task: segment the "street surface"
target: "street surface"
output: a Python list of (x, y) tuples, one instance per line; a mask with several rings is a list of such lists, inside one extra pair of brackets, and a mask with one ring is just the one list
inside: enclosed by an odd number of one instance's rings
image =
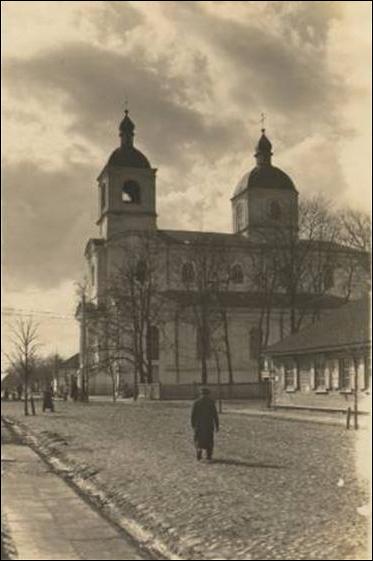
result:
[[(43, 444), (78, 468), (90, 473), (90, 479), (99, 485), (124, 513), (151, 531), (176, 552), (181, 548), (185, 559), (293, 559), (332, 560), (367, 559), (366, 548), (368, 529), (367, 507), (369, 502), (369, 484), (356, 467), (356, 443), (367, 431), (346, 431), (344, 427), (293, 420), (225, 413), (221, 417), (221, 430), (217, 436), (214, 460), (211, 464), (196, 461), (190, 425), (190, 403), (122, 403), (96, 402), (81, 404), (57, 402), (55, 412), (24, 419), (21, 404), (13, 403), (4, 404), (3, 413), (26, 425)], [(30, 502), (38, 504), (26, 481), (23, 486)], [(52, 514), (57, 520), (59, 507), (65, 509), (63, 500)], [(364, 447), (365, 454), (369, 456), (369, 446)], [(50, 475), (43, 474), (47, 485)], [(38, 496), (48, 495), (47, 489)]]

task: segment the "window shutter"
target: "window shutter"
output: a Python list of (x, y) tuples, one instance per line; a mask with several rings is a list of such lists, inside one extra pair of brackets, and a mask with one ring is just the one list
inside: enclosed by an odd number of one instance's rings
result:
[(366, 384), (365, 367), (365, 363), (364, 358), (360, 358), (358, 362), (358, 389), (361, 390), (366, 390)]
[(339, 362), (338, 360), (334, 360), (330, 362), (331, 366), (330, 374), (331, 382), (331, 388), (335, 390), (339, 390)]
[(280, 374), (282, 379), (282, 385), (285, 390), (286, 388), (286, 383), (285, 368), (284, 364), (281, 364), (280, 370)]
[(310, 367), (310, 386), (312, 390), (314, 390), (316, 389), (315, 384), (315, 370), (313, 362), (311, 362)]
[(295, 361), (294, 366), (294, 388), (297, 390), (301, 389), (300, 388), (300, 378), (299, 365), (297, 361)]
[(325, 386), (328, 391), (331, 387), (331, 378), (333, 366), (333, 364), (331, 361), (327, 361), (325, 365)]
[[(355, 390), (356, 386), (356, 380), (357, 376), (355, 370), (355, 360), (353, 359), (351, 359), (350, 366), (350, 385), (351, 389)], [(356, 364), (356, 368), (358, 368), (358, 364)]]
[(343, 363), (343, 359), (339, 359), (337, 363), (337, 367), (336, 384), (336, 389), (341, 389), (341, 383)]

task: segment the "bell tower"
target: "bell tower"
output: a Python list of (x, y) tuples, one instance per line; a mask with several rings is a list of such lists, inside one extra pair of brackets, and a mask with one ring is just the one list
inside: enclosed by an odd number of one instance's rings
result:
[(283, 233), (288, 232), (297, 235), (298, 229), (298, 192), (291, 178), (282, 170), (272, 165), (272, 145), (263, 127), (255, 152), (256, 166), (242, 177), (235, 190), (231, 199), (232, 207), (233, 229), (235, 233), (241, 234), (254, 241), (269, 241)]
[(116, 236), (129, 231), (147, 231), (156, 229), (156, 169), (152, 168), (149, 161), (143, 153), (134, 146), (135, 125), (129, 116), (129, 112), (126, 108), (124, 117), (119, 126), (120, 147), (113, 151), (107, 163), (97, 179), (98, 183), (98, 204), (99, 212), (97, 224), (100, 229), (100, 236), (105, 239), (110, 239)]

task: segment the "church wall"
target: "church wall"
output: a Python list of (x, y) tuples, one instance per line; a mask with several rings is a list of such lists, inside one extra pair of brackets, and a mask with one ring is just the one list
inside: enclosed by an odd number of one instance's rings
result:
[[(162, 354), (159, 365), (160, 371), (160, 382), (164, 384), (176, 384), (201, 383), (201, 363), (197, 356), (197, 336), (196, 329), (192, 322), (181, 321), (178, 328), (179, 336), (178, 361), (179, 367), (177, 370), (175, 352), (175, 321), (168, 321), (164, 327), (165, 339), (162, 348)], [(255, 315), (238, 313), (229, 315), (229, 336), (234, 383), (253, 383), (258, 381), (258, 360), (250, 357), (250, 331), (252, 327), (257, 325)], [(220, 372), (220, 379), (222, 383), (229, 383), (229, 375), (226, 355), (221, 333), (215, 333), (215, 337), (211, 344), (212, 348), (217, 349)], [(215, 383), (219, 381), (216, 353), (212, 352), (207, 362), (209, 383)]]

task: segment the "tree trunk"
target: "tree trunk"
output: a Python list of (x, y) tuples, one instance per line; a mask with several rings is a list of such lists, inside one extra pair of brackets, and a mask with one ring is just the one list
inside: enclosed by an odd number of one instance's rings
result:
[(234, 384), (233, 371), (232, 366), (231, 353), (229, 337), (229, 333), (227, 317), (226, 311), (224, 310), (222, 314), (223, 318), (224, 339), (226, 354), (227, 363), (228, 371), (228, 376), (229, 384)]
[(202, 319), (202, 331), (201, 336), (202, 334), (201, 340), (202, 338), (201, 345), (201, 381), (203, 385), (206, 385), (208, 380), (207, 357), (208, 359), (208, 348), (209, 340), (208, 342), (207, 323), (206, 318), (203, 312)]
[(112, 384), (112, 399), (114, 403), (116, 402), (117, 398), (117, 387), (116, 374), (115, 372), (111, 372)]
[(26, 365), (24, 376), (24, 415), (27, 416), (29, 415), (28, 404), (28, 368)]
[(207, 383), (207, 360), (204, 352), (202, 353), (201, 362), (201, 383), (204, 385), (208, 384)]

